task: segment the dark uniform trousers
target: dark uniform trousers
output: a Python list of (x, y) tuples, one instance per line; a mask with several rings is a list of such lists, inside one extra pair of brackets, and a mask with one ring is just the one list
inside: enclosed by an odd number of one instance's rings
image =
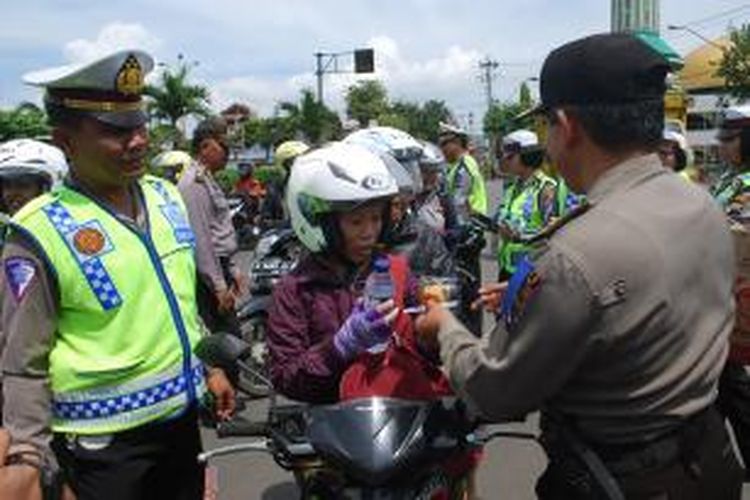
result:
[[(737, 460), (722, 417), (712, 408), (691, 419), (678, 430), (667, 436), (645, 444), (608, 446), (586, 446), (596, 454), (618, 485), (624, 499), (632, 500), (741, 500), (743, 471)], [(573, 452), (568, 442), (552, 426), (543, 432), (543, 443), (549, 458), (549, 465), (537, 483), (536, 490), (539, 500), (593, 500), (618, 498), (607, 494), (590, 468)]]
[[(197, 303), (199, 314), (207, 328), (212, 333), (229, 333), (237, 336), (241, 336), (241, 327), (235, 311), (226, 313), (219, 310), (219, 306), (215, 295), (211, 287), (202, 280), (198, 280), (197, 297)], [(226, 283), (230, 286), (234, 284), (234, 278), (230, 271), (230, 259), (227, 257), (220, 257), (219, 260)]]
[(728, 361), (721, 375), (719, 386), (719, 397), (718, 401), (719, 409), (729, 422), (733, 430), (739, 450), (746, 468), (750, 462), (750, 376), (742, 365)]
[(114, 434), (110, 443), (101, 449), (85, 444), (85, 439), (58, 434), (54, 435), (52, 446), (62, 470), (63, 475), (76, 494), (78, 500), (203, 500), (204, 468), (197, 461), (201, 446), (196, 410), (192, 409), (177, 418)]

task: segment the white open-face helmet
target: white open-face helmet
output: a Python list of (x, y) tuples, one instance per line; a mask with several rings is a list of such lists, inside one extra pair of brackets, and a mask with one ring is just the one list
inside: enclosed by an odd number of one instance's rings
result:
[(379, 154), (388, 154), (397, 160), (409, 174), (412, 179), (412, 185), (410, 189), (405, 189), (403, 185), (401, 189), (417, 193), (422, 191), (422, 179), (419, 167), (419, 161), (423, 152), (423, 146), (419, 141), (404, 131), (391, 127), (372, 127), (365, 129), (358, 130), (347, 136), (342, 142), (349, 144), (357, 144)]
[(446, 165), (446, 161), (441, 149), (435, 144), (425, 141), (420, 141), (423, 148), (422, 154), (419, 160), (419, 164), (424, 170), (443, 171)]
[(0, 144), (0, 180), (24, 177), (38, 177), (44, 189), (47, 190), (61, 183), (68, 171), (68, 166), (63, 152), (58, 148), (42, 142), (30, 139), (16, 139)]
[(335, 143), (297, 158), (292, 167), (286, 194), (286, 201), (294, 231), (302, 243), (312, 252), (321, 252), (331, 249), (335, 239), (335, 223), (329, 215), (338, 212), (350, 211), (355, 208), (369, 202), (380, 199), (389, 199), (398, 193), (397, 185), (384, 160), (377, 154), (363, 147), (351, 144)]

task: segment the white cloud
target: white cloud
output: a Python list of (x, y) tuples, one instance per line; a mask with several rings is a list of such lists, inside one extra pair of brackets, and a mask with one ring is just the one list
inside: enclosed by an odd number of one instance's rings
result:
[[(376, 71), (373, 75), (337, 74), (324, 76), (325, 99), (328, 105), (341, 112), (345, 109), (344, 96), (347, 88), (358, 80), (377, 78), (385, 83), (391, 98), (421, 101), (433, 98), (446, 100), (449, 105), (467, 106), (481, 98), (481, 89), (476, 82), (477, 64), (482, 55), (478, 50), (454, 46), (447, 49), (444, 53), (425, 60), (411, 60), (402, 53), (397, 42), (389, 36), (375, 36), (366, 45), (375, 49)], [(213, 104), (219, 109), (235, 101), (247, 102), (261, 114), (268, 114), (272, 112), (276, 103), (281, 100), (295, 100), (302, 88), (315, 88), (315, 77), (309, 73), (300, 73), (287, 78), (263, 78), (248, 76), (228, 78), (211, 85)], [(341, 67), (346, 67), (347, 63), (342, 62)]]
[(69, 63), (84, 63), (122, 49), (144, 49), (152, 54), (161, 47), (162, 41), (157, 37), (149, 32), (143, 25), (136, 23), (131, 24), (115, 22), (102, 27), (95, 40), (77, 39), (67, 43), (64, 48), (64, 54)]

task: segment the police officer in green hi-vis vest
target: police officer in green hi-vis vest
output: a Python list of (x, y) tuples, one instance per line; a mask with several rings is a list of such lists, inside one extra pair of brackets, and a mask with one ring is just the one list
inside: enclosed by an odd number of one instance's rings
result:
[(541, 168), (544, 161), (545, 153), (538, 140), (537, 134), (528, 130), (516, 130), (502, 139), (500, 167), (514, 178), (506, 188), (495, 218), (501, 230), (502, 239), (498, 247), (499, 281), (505, 281), (515, 272), (518, 261), (529, 252), (529, 247), (522, 241), (535, 235), (549, 225), (556, 213), (557, 182), (545, 173)]
[[(4, 423), (13, 440), (7, 467), (28, 478), (29, 466), (36, 467), (47, 480), (56, 468), (78, 499), (201, 499), (203, 494), (203, 471), (195, 459), (201, 448), (196, 408), (207, 389), (215, 396), (218, 417), (227, 418), (234, 409), (234, 393), (222, 370), (203, 366), (192, 351), (203, 331), (197, 314), (194, 239), (179, 191), (168, 182), (144, 174), (147, 144), (146, 115), (141, 97), (144, 75), (153, 68), (153, 58), (144, 52), (127, 49), (82, 66), (54, 68), (26, 75), (25, 82), (46, 89), (44, 100), (56, 145), (66, 153), (71, 173), (63, 186), (28, 203), (14, 218), (2, 260), (4, 276), (2, 327), (8, 341), (2, 359), (6, 408)], [(13, 477), (12, 471), (0, 468), (0, 478)], [(25, 489), (11, 498), (29, 498)]]
[(453, 202), (453, 219), (447, 228), (447, 240), (449, 249), (455, 251), (457, 266), (466, 272), (458, 273), (461, 280), (461, 317), (473, 333), (479, 336), (482, 332), (482, 311), (473, 311), (470, 306), (481, 282), (480, 254), (484, 244), (484, 238), (478, 234), (470, 219), (473, 213), (487, 215), (488, 205), (485, 183), (478, 163), (469, 152), (469, 136), (466, 131), (448, 124), (441, 123), (438, 143), (447, 163), (445, 183), (445, 192)]

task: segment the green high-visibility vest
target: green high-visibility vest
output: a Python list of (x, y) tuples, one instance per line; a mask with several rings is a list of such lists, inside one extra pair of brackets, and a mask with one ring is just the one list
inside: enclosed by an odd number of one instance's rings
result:
[(485, 184), (481, 171), (475, 159), (470, 154), (464, 154), (457, 162), (448, 165), (448, 171), (446, 181), (449, 195), (455, 194), (455, 184), (457, 175), (461, 168), (466, 168), (471, 178), (471, 191), (469, 197), (469, 205), (472, 211), (486, 215), (488, 210), (488, 203)]
[(174, 186), (156, 177), (147, 177), (138, 182), (147, 214), (148, 230), (143, 232), (120, 221), (106, 208), (74, 189), (61, 187), (30, 202), (13, 219), (13, 231), (19, 231), (34, 239), (54, 272), (59, 288), (59, 313), (54, 341), (49, 358), (49, 374), (52, 392), (52, 427), (55, 432), (94, 434), (118, 432), (178, 414), (203, 395), (205, 388), (202, 365), (191, 353), (201, 334), (196, 304), (196, 269), (194, 255), (194, 238), (181, 197)]
[(727, 209), (737, 196), (745, 192), (750, 191), (750, 172), (745, 172), (737, 174), (728, 172), (720, 177), (716, 184), (711, 189), (711, 194), (723, 209)]
[[(546, 216), (551, 214), (544, 214), (539, 202), (542, 191), (549, 186), (556, 188), (556, 181), (540, 170), (536, 170), (532, 176), (526, 180), (517, 179), (504, 195), (497, 216), (497, 222), (505, 224), (522, 236), (532, 236), (542, 230), (548, 222)], [(501, 241), (498, 248), (498, 259), (501, 269), (510, 274), (514, 272), (519, 261), (529, 250), (528, 246), (522, 243), (513, 241)]]

